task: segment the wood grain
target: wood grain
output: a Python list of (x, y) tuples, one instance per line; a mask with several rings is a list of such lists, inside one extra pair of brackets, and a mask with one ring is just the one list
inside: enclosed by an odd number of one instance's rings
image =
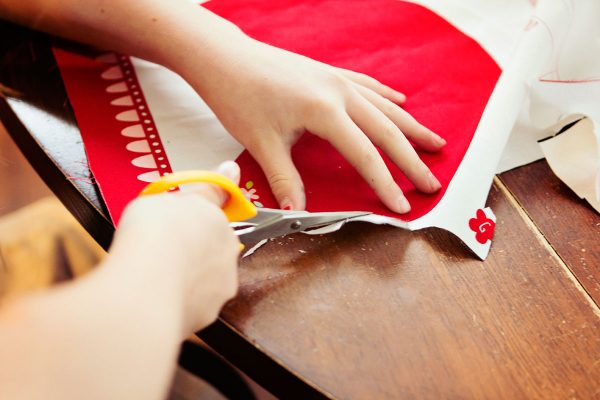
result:
[(509, 189), (547, 240), (569, 267), (590, 296), (595, 300), (596, 304), (600, 304), (600, 215), (585, 201), (581, 199), (553, 174), (546, 161), (542, 160), (524, 167), (501, 174), (501, 180)]
[[(438, 229), (412, 233), (397, 229), (352, 223), (340, 232), (321, 237), (298, 235), (275, 241), (242, 262), (240, 295), (224, 310), (223, 318), (281, 364), (324, 392), (338, 398), (366, 399), (383, 398), (592, 398), (600, 393), (600, 345), (598, 309), (574, 282), (570, 274), (525, 222), (503, 193), (494, 188), (489, 199), (498, 216), (497, 237), (489, 257), (485, 262), (478, 261), (451, 235)], [(247, 371), (260, 382), (260, 371)]]

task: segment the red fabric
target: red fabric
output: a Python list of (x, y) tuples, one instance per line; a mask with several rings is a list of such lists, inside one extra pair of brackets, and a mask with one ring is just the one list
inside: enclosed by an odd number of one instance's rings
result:
[[(156, 157), (165, 155), (159, 137), (149, 138), (156, 128), (150, 115), (144, 116), (138, 113), (145, 112), (149, 115), (146, 102), (139, 88), (137, 78), (128, 57), (123, 57), (117, 62), (108, 64), (85, 56), (54, 48), (54, 54), (58, 65), (81, 132), (90, 166), (113, 221), (117, 223), (126, 204), (137, 196), (147, 183), (137, 179), (138, 175), (152, 170), (132, 166), (132, 160), (137, 157), (152, 153)], [(131, 142), (145, 139), (158, 144), (148, 153), (133, 153), (126, 150), (126, 146)], [(146, 136), (137, 138), (128, 137), (121, 135), (122, 129), (139, 124), (143, 125)], [(137, 110), (139, 121), (118, 121), (116, 115), (124, 111)], [(111, 105), (111, 101), (124, 96), (131, 96), (138, 100), (133, 106), (119, 106)], [(104, 79), (100, 76), (110, 68), (118, 66), (124, 77), (116, 79)], [(107, 93), (108, 86), (123, 82), (127, 87), (127, 91), (118, 93)], [(168, 160), (155, 160), (157, 164), (165, 165), (160, 172), (171, 172)]]
[[(292, 155), (303, 179), (307, 195), (307, 210), (314, 211), (366, 210), (406, 220), (416, 219), (431, 210), (441, 198), (468, 148), (483, 111), (501, 71), (488, 54), (474, 41), (434, 13), (418, 5), (394, 0), (213, 0), (203, 5), (238, 25), (249, 35), (264, 42), (337, 66), (365, 73), (406, 94), (409, 98), (404, 108), (424, 124), (447, 140), (448, 144), (442, 152), (435, 154), (418, 152), (441, 182), (443, 189), (437, 194), (427, 195), (417, 191), (388, 158), (384, 159), (412, 205), (412, 212), (401, 216), (390, 211), (380, 202), (368, 185), (331, 145), (313, 135), (305, 134), (294, 149)], [(238, 159), (243, 171), (242, 182), (253, 181), (260, 202), (267, 207), (277, 207), (262, 171), (249, 154), (245, 151)]]
[[(405, 109), (448, 141), (446, 148), (438, 154), (419, 153), (442, 183), (443, 189), (438, 194), (428, 195), (416, 191), (388, 159), (384, 158), (412, 205), (412, 212), (402, 216), (390, 212), (377, 198), (371, 189), (348, 163), (327, 143), (310, 134), (304, 135), (293, 150), (293, 157), (303, 178), (307, 195), (307, 208), (312, 211), (366, 210), (407, 220), (415, 219), (425, 214), (437, 204), (466, 152), (486, 104), (500, 73), (500, 69), (478, 44), (432, 12), (420, 6), (395, 0), (212, 0), (206, 7), (238, 24), (248, 34), (262, 41), (297, 52), (334, 65), (366, 73), (409, 95)], [(131, 165), (132, 153), (125, 150), (126, 145), (136, 139), (122, 136), (120, 131), (133, 123), (117, 121), (113, 116), (122, 110), (110, 105), (110, 101), (120, 96), (104, 91), (111, 82), (99, 78), (108, 65), (60, 50), (54, 50), (84, 140), (91, 167), (114, 221), (118, 221), (125, 204), (136, 196), (145, 184), (135, 178), (144, 171)], [(238, 160), (242, 168), (242, 186), (251, 180), (258, 199), (265, 207), (277, 207), (262, 171), (248, 153), (244, 152)]]

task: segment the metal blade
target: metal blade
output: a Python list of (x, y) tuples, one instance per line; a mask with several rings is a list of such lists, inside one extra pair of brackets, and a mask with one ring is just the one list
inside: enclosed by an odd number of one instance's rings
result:
[[(261, 209), (263, 215), (259, 215), (261, 222), (256, 224), (257, 225), (235, 230), (241, 241), (247, 247), (252, 247), (262, 240), (272, 238), (283, 236), (293, 233), (304, 231), (321, 227), (349, 219), (370, 214), (369, 212), (327, 212), (319, 213), (295, 212), (276, 210), (267, 210)], [(256, 217), (246, 222), (251, 223)]]

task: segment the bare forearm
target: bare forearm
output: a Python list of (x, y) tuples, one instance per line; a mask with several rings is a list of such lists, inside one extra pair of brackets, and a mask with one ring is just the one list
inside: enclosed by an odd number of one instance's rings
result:
[(164, 1), (158, 0), (121, 0), (117, 1), (97, 0), (0, 0), (0, 17), (43, 31), (73, 40), (136, 56), (171, 67), (181, 64), (181, 58), (188, 57), (211, 59), (219, 46), (217, 42), (222, 39), (227, 40), (227, 35), (236, 35), (238, 31), (234, 25), (197, 5), (185, 0)]
[[(173, 373), (180, 344), (183, 339), (214, 321), (224, 303), (234, 296), (237, 286), (237, 264), (240, 244), (219, 207), (226, 198), (225, 194), (200, 183), (192, 192), (144, 196), (132, 201), (123, 214), (108, 256), (93, 272), (75, 281), (47, 291), (25, 296), (0, 305), (0, 399), (160, 399), (165, 397)], [(239, 178), (239, 167), (225, 164), (217, 171), (237, 182)]]
[(165, 274), (154, 274), (151, 267), (145, 270), (122, 263), (122, 258), (118, 264), (110, 261), (86, 278), (53, 290), (25, 297), (6, 305), (0, 313), (0, 360), (11, 360), (0, 364), (0, 398), (23, 399), (85, 399), (128, 398), (158, 399), (164, 397), (169, 384), (182, 335), (177, 292), (171, 289), (175, 285), (165, 284)]

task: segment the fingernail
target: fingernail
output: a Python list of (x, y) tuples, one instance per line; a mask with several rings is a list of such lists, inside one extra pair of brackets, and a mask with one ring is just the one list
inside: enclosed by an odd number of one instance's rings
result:
[(288, 198), (284, 198), (280, 203), (280, 208), (283, 210), (288, 211), (292, 211), (293, 209), (293, 205), (290, 199)]
[(433, 175), (431, 171), (429, 171), (428, 174), (428, 179), (430, 187), (432, 191), (436, 191), (440, 189), (441, 187), (441, 185), (438, 179)]
[(217, 172), (225, 176), (234, 181), (239, 181), (240, 170), (238, 164), (233, 161), (226, 161), (218, 165)]
[(435, 144), (439, 146), (443, 146), (447, 143), (445, 139), (444, 139), (440, 136), (434, 133), (432, 133), (433, 141), (434, 139)]
[(404, 103), (407, 99), (406, 95), (402, 94), (404, 93), (396, 92), (396, 101), (399, 103)]
[(411, 207), (407, 199), (402, 195), (398, 197), (397, 204), (397, 211), (400, 213), (406, 213), (410, 211)]

